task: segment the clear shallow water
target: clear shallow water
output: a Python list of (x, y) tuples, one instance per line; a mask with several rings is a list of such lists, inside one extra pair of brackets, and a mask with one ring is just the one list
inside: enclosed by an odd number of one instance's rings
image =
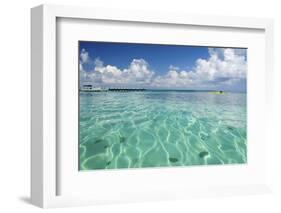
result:
[(246, 94), (240, 93), (213, 94), (205, 92), (161, 91), (146, 91), (142, 92), (80, 92), (80, 122), (79, 159), (80, 170), (107, 169), (158, 167), (180, 166), (246, 163)]

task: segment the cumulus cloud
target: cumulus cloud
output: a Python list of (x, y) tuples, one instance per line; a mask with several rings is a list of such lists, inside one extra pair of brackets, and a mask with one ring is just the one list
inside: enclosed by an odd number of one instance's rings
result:
[(83, 48), (80, 54), (80, 59), (82, 64), (85, 63), (87, 63), (89, 59), (89, 53), (84, 49)]
[[(94, 83), (99, 85), (108, 86), (113, 86), (111, 85), (120, 86), (149, 86), (152, 81), (154, 74), (154, 72), (149, 68), (149, 64), (143, 59), (133, 59), (131, 63), (129, 64), (128, 68), (122, 70), (115, 66), (109, 65), (104, 66), (104, 63), (98, 58), (94, 59), (88, 58), (87, 62), (85, 62), (85, 53), (81, 54), (80, 57), (81, 58), (79, 68), (80, 66), (80, 79), (82, 83)], [(83, 68), (87, 66), (87, 69)]]
[(247, 64), (246, 57), (246, 49), (216, 48), (209, 48), (209, 56), (207, 59), (203, 59), (199, 58), (196, 62), (194, 68), (190, 70), (180, 70), (178, 67), (170, 66), (168, 71), (166, 75), (162, 76), (157, 76), (152, 83), (152, 86), (159, 87), (184, 87), (189, 88), (206, 87), (204, 88), (216, 87), (222, 85), (232, 85), (238, 82), (242, 81), (246, 79)]
[(80, 54), (80, 76), (81, 82), (89, 82), (99, 84), (105, 86), (140, 86), (145, 87), (168, 88), (208, 88), (217, 87), (223, 85), (230, 86), (246, 80), (247, 62), (245, 49), (223, 48), (209, 48), (209, 57), (205, 59), (200, 58), (196, 60), (194, 67), (189, 70), (181, 70), (179, 67), (172, 65), (168, 68), (167, 73), (163, 75), (156, 75), (150, 68), (148, 63), (143, 59), (133, 59), (132, 61), (126, 69), (119, 69), (118, 67), (110, 65), (105, 65), (99, 58), (91, 59), (87, 51), (83, 49)]

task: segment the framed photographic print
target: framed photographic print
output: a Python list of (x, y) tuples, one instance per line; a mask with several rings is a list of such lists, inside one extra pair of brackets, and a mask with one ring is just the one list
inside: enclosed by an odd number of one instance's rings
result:
[(51, 207), (123, 202), (136, 202), (146, 200), (160, 200), (202, 196), (262, 193), (270, 191), (270, 161), (268, 152), (272, 138), (272, 94), (273, 62), (272, 20), (266, 19), (202, 16), (192, 16), (184, 14), (165, 14), (140, 11), (126, 11), (116, 10), (105, 13), (100, 8), (90, 8), (44, 5), (32, 9), (32, 163), (32, 182), (31, 193), (32, 203), (41, 207)]
[(247, 163), (246, 96), (247, 49), (243, 48), (212, 47), (172, 45), (125, 43), (79, 41), (79, 141), (79, 169), (83, 171), (99, 169), (112, 169), (204, 165), (237, 164)]

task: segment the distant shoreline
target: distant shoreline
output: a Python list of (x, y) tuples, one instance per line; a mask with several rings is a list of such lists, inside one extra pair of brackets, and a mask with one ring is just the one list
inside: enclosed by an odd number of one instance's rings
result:
[(79, 92), (99, 93), (104, 92), (184, 92), (197, 93), (195, 92), (202, 93), (222, 93), (220, 94), (229, 93), (248, 93), (245, 91), (231, 91), (213, 90), (195, 90), (177, 89), (116, 89), (98, 90), (81, 90), (80, 88)]

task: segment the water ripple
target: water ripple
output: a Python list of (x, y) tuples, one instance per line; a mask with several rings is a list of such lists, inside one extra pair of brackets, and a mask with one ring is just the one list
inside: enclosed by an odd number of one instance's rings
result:
[(223, 95), (216, 95), (207, 93), (167, 92), (144, 91), (146, 92), (118, 93), (94, 93), (90, 95), (80, 92), (80, 111), (79, 158), (80, 170), (133, 168), (156, 167), (222, 164), (246, 163), (247, 159), (246, 130), (246, 94), (238, 93), (227, 93)]

